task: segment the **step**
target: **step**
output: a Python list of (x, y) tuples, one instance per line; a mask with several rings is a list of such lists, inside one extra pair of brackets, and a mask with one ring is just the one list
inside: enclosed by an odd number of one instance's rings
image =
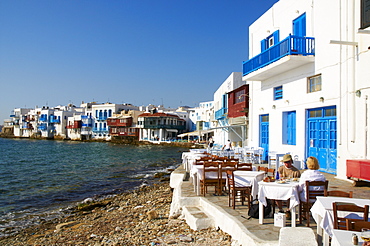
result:
[(201, 208), (202, 207), (192, 206), (184, 206), (182, 212), (188, 225), (189, 225), (191, 229), (196, 230), (200, 230), (209, 228), (214, 227), (214, 223), (213, 219), (208, 216)]

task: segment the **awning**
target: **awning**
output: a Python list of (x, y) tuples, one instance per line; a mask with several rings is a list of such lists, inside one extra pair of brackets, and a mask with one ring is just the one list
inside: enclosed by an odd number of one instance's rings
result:
[(166, 132), (176, 132), (177, 134), (178, 130), (176, 129), (166, 129)]
[(201, 130), (190, 132), (185, 133), (177, 135), (179, 136), (177, 137), (179, 137), (183, 138), (181, 137), (194, 136), (202, 136), (208, 133), (214, 132), (214, 130), (213, 129), (210, 129), (206, 130)]

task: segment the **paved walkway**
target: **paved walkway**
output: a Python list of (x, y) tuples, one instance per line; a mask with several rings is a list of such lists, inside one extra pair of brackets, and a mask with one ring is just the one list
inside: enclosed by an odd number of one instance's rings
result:
[[(264, 219), (264, 224), (262, 225), (258, 223), (258, 219), (252, 218), (248, 219), (248, 210), (247, 206), (237, 205), (235, 210), (228, 206), (228, 199), (227, 195), (220, 196), (216, 196), (209, 192), (205, 197), (208, 201), (221, 207), (224, 211), (238, 220), (243, 224), (249, 233), (253, 234), (252, 236), (260, 239), (266, 241), (276, 242), (279, 238), (280, 227), (275, 227), (274, 224), (273, 218)], [(334, 175), (323, 173), (329, 181), (329, 190), (334, 190), (353, 191), (353, 195), (355, 198), (359, 198), (370, 199), (370, 186), (364, 187), (354, 187), (351, 181), (337, 179)], [(182, 187), (182, 195), (185, 197), (196, 197), (191, 181), (184, 181)], [(316, 225), (315, 221), (311, 217), (310, 226), (316, 234)], [(297, 227), (304, 227), (305, 225), (305, 221), (303, 221), (304, 224), (299, 224), (299, 221), (297, 219)], [(291, 226), (289, 219), (287, 222), (287, 226)]]

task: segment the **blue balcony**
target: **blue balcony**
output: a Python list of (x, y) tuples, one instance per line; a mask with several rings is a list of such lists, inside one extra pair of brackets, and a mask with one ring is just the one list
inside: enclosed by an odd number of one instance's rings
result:
[(107, 120), (108, 117), (106, 116), (100, 116), (95, 118), (97, 119), (95, 120), (103, 121)]
[(60, 119), (56, 118), (50, 118), (50, 123), (53, 123), (60, 124)]
[(45, 123), (38, 125), (37, 129), (40, 130), (44, 131), (47, 130), (47, 124), (43, 124)]
[[(306, 57), (315, 55), (315, 39), (311, 37), (304, 37), (289, 35), (288, 37), (256, 56), (247, 61), (243, 62), (243, 77), (249, 74), (267, 66), (285, 57), (290, 56), (295, 56)], [(306, 62), (312, 62), (312, 59), (304, 58), (299, 58), (301, 63), (298, 63), (295, 61), (292, 62), (297, 64), (295, 66), (302, 65)], [(278, 69), (280, 73), (284, 72), (281, 67)], [(288, 68), (292, 70), (292, 67)]]
[(43, 116), (39, 118), (39, 121), (42, 122), (47, 122), (47, 116)]
[(93, 128), (93, 132), (96, 133), (108, 133), (109, 132), (108, 128)]
[(215, 119), (218, 120), (222, 119), (226, 117), (227, 109), (228, 108), (221, 108), (221, 109), (216, 111), (215, 114)]

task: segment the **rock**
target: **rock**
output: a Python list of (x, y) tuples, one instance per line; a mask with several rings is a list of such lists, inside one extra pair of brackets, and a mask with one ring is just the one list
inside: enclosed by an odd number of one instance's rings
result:
[(180, 237), (179, 237), (181, 242), (192, 242), (193, 240), (194, 239), (188, 236), (181, 235)]
[(70, 222), (63, 223), (56, 225), (56, 229), (55, 232), (59, 232), (60, 230), (64, 228), (73, 226), (79, 223), (80, 222), (72, 221)]
[(150, 210), (152, 211), (147, 212), (148, 219), (151, 220), (158, 218), (158, 213), (154, 210)]

